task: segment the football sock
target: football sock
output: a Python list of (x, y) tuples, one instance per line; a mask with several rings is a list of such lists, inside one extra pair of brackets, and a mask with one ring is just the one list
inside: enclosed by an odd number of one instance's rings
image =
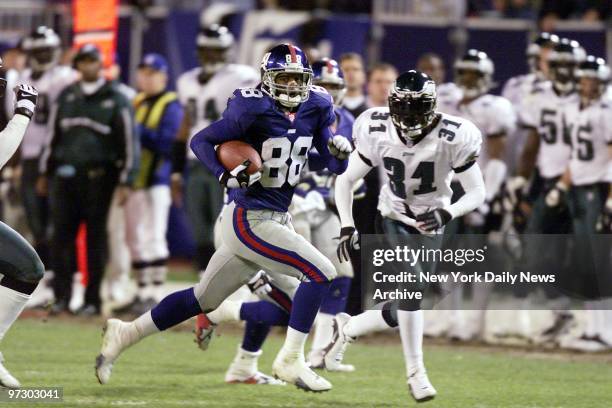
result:
[(0, 286), (0, 339), (1, 341), (5, 334), (20, 314), (31, 296), (3, 286)]
[(242, 302), (237, 301), (225, 300), (214, 311), (207, 313), (207, 317), (212, 323), (217, 324), (228, 321), (236, 321), (240, 320), (240, 311)]
[(288, 327), (285, 341), (279, 353), (280, 354), (282, 353), (298, 357), (299, 356), (303, 356), (304, 351), (304, 347), (308, 334), (294, 329), (292, 327)]
[(154, 300), (158, 302), (163, 298), (165, 293), (164, 288), (164, 284), (166, 280), (168, 267), (164, 264), (160, 265), (151, 267), (152, 280), (153, 284), (153, 288), (151, 296)]
[(301, 282), (294, 296), (289, 322), (289, 326), (298, 331), (307, 334), (311, 328), (323, 298), (327, 294), (329, 287), (329, 282), (320, 283), (314, 282)]
[(384, 319), (382, 310), (367, 310), (362, 313), (351, 318), (344, 328), (344, 332), (347, 336), (355, 338), (368, 334), (390, 329), (395, 326), (392, 326)]
[(249, 352), (254, 353), (260, 350), (269, 332), (270, 332), (271, 326), (266, 324), (258, 323), (251, 321), (247, 321), (246, 324), (245, 331), (242, 344), (241, 349)]
[(141, 339), (155, 333), (158, 333), (160, 330), (153, 321), (152, 316), (152, 311), (148, 311), (142, 315), (132, 322), (132, 325), (136, 330), (138, 338)]
[(424, 369), (422, 345), (424, 324), (423, 319), (423, 310), (411, 311), (406, 311), (398, 310), (398, 317), (399, 327), (408, 378), (416, 371), (420, 369)]
[(331, 341), (333, 333), (333, 321), (334, 315), (326, 313), (320, 312), (317, 317), (315, 323), (315, 328), (314, 332), (313, 341), (311, 347), (312, 350), (321, 350), (325, 348)]
[(175, 292), (167, 296), (157, 305), (150, 312), (152, 320), (160, 331), (165, 330), (201, 313), (202, 309), (194, 293), (194, 287)]
[(334, 316), (337, 314), (345, 311), (347, 301), (351, 283), (351, 278), (345, 277), (340, 277), (333, 280), (332, 281), (328, 292), (321, 303), (320, 312)]
[(239, 316), (240, 320), (262, 324), (270, 326), (287, 326), (289, 319), (289, 314), (284, 310), (272, 303), (267, 301), (258, 301), (254, 302), (249, 302), (243, 303), (239, 310)]

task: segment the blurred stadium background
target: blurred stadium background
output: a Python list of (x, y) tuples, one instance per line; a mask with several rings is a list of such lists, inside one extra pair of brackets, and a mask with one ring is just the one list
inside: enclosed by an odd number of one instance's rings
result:
[[(322, 57), (338, 58), (347, 51), (361, 54), (367, 66), (384, 61), (401, 71), (413, 68), (420, 55), (433, 52), (441, 56), (447, 68), (445, 81), (452, 81), (452, 63), (470, 47), (486, 51), (495, 63), (495, 95), (509, 78), (528, 72), (525, 54), (526, 47), (541, 30), (578, 40), (589, 54), (612, 59), (612, 2), (603, 0), (363, 0), (233, 0), (220, 1), (204, 0), (0, 0), (0, 54), (6, 54), (37, 26), (50, 26), (60, 35), (65, 51), (63, 61), (68, 65), (74, 49), (85, 42), (96, 42), (104, 52), (106, 66), (119, 65), (121, 82), (135, 87), (135, 73), (144, 53), (156, 52), (165, 56), (170, 64), (171, 89), (180, 74), (198, 65), (194, 41), (199, 28), (217, 22), (227, 26), (237, 39), (232, 60), (257, 68), (265, 50), (280, 42), (292, 42)], [(155, 406), (191, 405), (222, 406), (252, 406), (252, 391), (242, 389), (236, 392), (224, 386), (207, 393), (199, 390), (190, 399), (157, 378), (151, 380), (152, 393), (138, 381), (160, 367), (176, 376), (176, 383), (197, 389), (222, 381), (222, 374), (238, 338), (232, 329), (212, 357), (207, 357), (210, 370), (202, 377), (201, 353), (194, 347), (179, 358), (186, 363), (177, 364), (174, 357), (190, 344), (184, 333), (158, 337), (128, 356), (123, 373), (118, 372), (116, 395), (100, 392), (89, 369), (99, 344), (98, 327), (79, 319), (50, 325), (35, 319), (16, 325), (3, 344), (3, 350), (11, 350), (12, 366), (25, 384), (64, 385), (72, 394), (68, 406), (125, 404)], [(458, 407), (489, 406), (520, 407), (610, 407), (609, 397), (603, 392), (611, 379), (610, 357), (586, 359), (572, 354), (522, 353), (521, 349), (454, 349), (446, 343), (429, 347), (430, 369), (444, 393), (436, 406)], [(290, 401), (283, 390), (273, 390), (265, 406), (397, 406), (405, 401), (405, 390), (397, 379), (390, 394), (384, 391), (390, 383), (384, 377), (402, 372), (398, 341), (378, 337), (351, 350), (348, 358), (359, 367), (375, 367), (352, 376), (334, 373), (331, 377), (340, 390), (314, 402), (301, 395)], [(183, 208), (172, 207), (167, 235), (173, 259), (192, 259), (196, 247)], [(190, 266), (173, 264), (170, 272), (175, 279), (195, 281)], [(551, 318), (549, 312), (534, 316), (535, 325), (544, 326)], [(508, 317), (501, 312), (487, 317), (492, 326)], [(66, 357), (63, 346), (74, 350), (73, 359)], [(184, 287), (187, 283), (172, 283), (167, 290)], [(275, 349), (279, 343), (276, 338), (265, 349)], [(267, 367), (274, 352), (268, 352)], [(498, 404), (481, 404), (494, 399)]]
[[(279, 42), (290, 41), (317, 52), (322, 57), (338, 58), (345, 52), (355, 52), (363, 56), (367, 67), (381, 61), (392, 64), (400, 71), (413, 68), (419, 56), (432, 51), (441, 56), (447, 68), (446, 81), (452, 80), (452, 62), (471, 47), (485, 51), (495, 64), (495, 87), (491, 92), (498, 94), (508, 78), (527, 72), (525, 53), (528, 44), (539, 31), (554, 31), (557, 35), (578, 40), (590, 55), (602, 56), (608, 60), (612, 57), (612, 27), (609, 23), (611, 2), (603, 0), (441, 0), (437, 1), (403, 0), (328, 1), (324, 0), (233, 0), (228, 1), (186, 0), (74, 0), (2, 0), (0, 14), (0, 52), (15, 47), (23, 36), (39, 25), (46, 25), (55, 29), (62, 39), (66, 52), (65, 58), (70, 58), (70, 46), (90, 42), (100, 44), (105, 52), (105, 64), (117, 63), (121, 69), (120, 79), (127, 84), (135, 86), (135, 72), (143, 54), (154, 52), (165, 55), (170, 64), (171, 88), (180, 74), (198, 65), (194, 41), (200, 26), (219, 22), (227, 26), (238, 40), (234, 51), (234, 61), (257, 67), (265, 50)], [(169, 233), (169, 242), (172, 254), (176, 256), (189, 257), (193, 255), (194, 245), (180, 212), (172, 211)]]

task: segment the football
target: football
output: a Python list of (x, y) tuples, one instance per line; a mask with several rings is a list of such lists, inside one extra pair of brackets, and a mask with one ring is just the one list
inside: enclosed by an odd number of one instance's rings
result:
[(249, 160), (250, 164), (247, 170), (247, 174), (253, 174), (261, 170), (262, 164), (261, 158), (256, 150), (247, 143), (240, 141), (228, 141), (218, 146), (217, 151), (217, 155), (218, 159), (225, 168), (230, 171), (247, 160)]

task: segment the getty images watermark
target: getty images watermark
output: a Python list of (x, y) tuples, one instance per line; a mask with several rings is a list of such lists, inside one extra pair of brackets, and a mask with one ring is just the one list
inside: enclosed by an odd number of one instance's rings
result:
[[(534, 297), (541, 292), (552, 298), (565, 297), (573, 301), (607, 298), (612, 297), (612, 272), (609, 259), (612, 255), (612, 240), (609, 235), (595, 234), (591, 239), (577, 242), (572, 235), (543, 235), (497, 236), (469, 234), (448, 236), (416, 235), (407, 236), (383, 235), (362, 235), (361, 265), (362, 269), (362, 299), (366, 308), (375, 308), (383, 302), (396, 301), (427, 300), (422, 306), (432, 308), (453, 290), (462, 290), (469, 293), (464, 287), (482, 284), (491, 286), (492, 308), (509, 308), (507, 299)], [(470, 308), (470, 303), (465, 301), (461, 307)], [(542, 308), (541, 304), (532, 307)]]

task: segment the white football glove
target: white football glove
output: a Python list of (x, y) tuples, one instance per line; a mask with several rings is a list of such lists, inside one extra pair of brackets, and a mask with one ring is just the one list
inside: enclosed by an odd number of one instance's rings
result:
[(249, 175), (246, 171), (250, 164), (250, 160), (245, 160), (244, 162), (233, 169), (234, 170), (228, 171), (227, 170), (219, 176), (219, 181), (224, 187), (231, 188), (246, 188), (256, 182), (261, 178), (261, 172), (257, 172), (251, 175)]
[(349, 140), (343, 136), (339, 135), (336, 135), (328, 140), (328, 147), (330, 154), (340, 160), (346, 160), (349, 156), (353, 149), (351, 144)]
[(21, 114), (29, 118), (33, 116), (37, 100), (38, 95), (38, 91), (33, 87), (29, 85), (25, 84), (20, 85), (15, 87), (14, 90), (16, 97), (15, 114)]
[(272, 291), (272, 288), (270, 284), (270, 280), (267, 274), (262, 270), (261, 270), (253, 276), (248, 282), (247, 285), (253, 294), (261, 297), (266, 295)]
[(560, 205), (565, 199), (568, 189), (566, 185), (560, 182), (558, 182), (547, 194), (545, 197), (545, 202), (548, 207), (556, 207)]
[(337, 255), (340, 262), (350, 262), (350, 251), (355, 251), (360, 249), (360, 236), (358, 231), (353, 227), (342, 227), (340, 232), (339, 243), (337, 250)]
[(503, 196), (503, 206), (506, 211), (511, 212), (517, 205), (524, 195), (524, 191), (527, 185), (527, 181), (524, 177), (520, 176), (515, 176), (506, 181), (505, 188), (505, 193)]

